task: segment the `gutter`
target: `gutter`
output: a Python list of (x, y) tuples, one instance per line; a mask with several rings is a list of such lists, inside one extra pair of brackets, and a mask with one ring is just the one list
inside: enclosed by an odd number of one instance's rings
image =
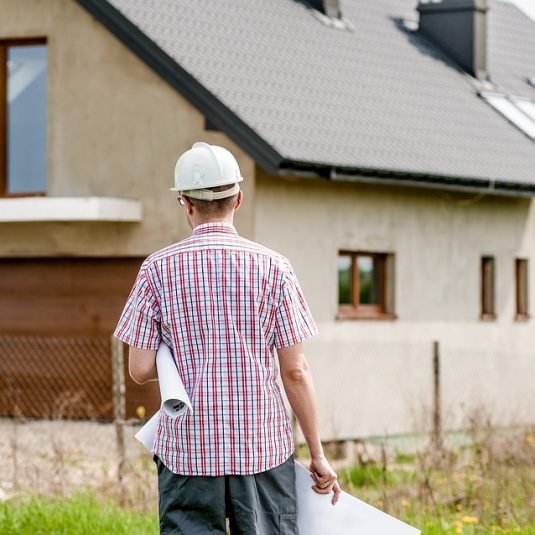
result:
[(344, 182), (377, 184), (418, 187), (445, 190), (462, 191), (482, 194), (518, 197), (535, 197), (535, 181), (531, 183), (511, 182), (505, 180), (468, 177), (453, 177), (445, 175), (404, 172), (359, 167), (355, 168), (345, 168), (334, 166), (318, 164), (311, 164), (304, 162), (293, 162), (286, 159), (281, 165), (278, 171), (279, 176), (286, 175), (307, 178), (317, 178), (335, 182)]

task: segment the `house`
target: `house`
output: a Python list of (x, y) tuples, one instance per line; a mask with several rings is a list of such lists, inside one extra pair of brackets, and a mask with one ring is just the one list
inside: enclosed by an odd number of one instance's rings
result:
[[(442, 406), (450, 428), (462, 426), (465, 409), (483, 403), (498, 424), (533, 422), (535, 339), (530, 306), (534, 303), (533, 264), (535, 257), (535, 25), (515, 7), (497, 0), (448, 0), (416, 3), (412, 0), (227, 0), (216, 2), (205, 0), (0, 0), (1, 98), (7, 103), (0, 117), (0, 186), (0, 368), (4, 382), (27, 363), (24, 374), (50, 376), (63, 355), (83, 354), (83, 368), (71, 375), (93, 377), (91, 367), (109, 371), (107, 341), (141, 260), (151, 252), (190, 234), (182, 213), (169, 189), (175, 158), (199, 139), (229, 148), (240, 160), (246, 202), (236, 221), (239, 232), (290, 257), (321, 333), (305, 345), (316, 379), (324, 439), (339, 439), (415, 430), (415, 415), (433, 399), (432, 342), (440, 342)], [(128, 385), (130, 416), (146, 396), (156, 396)], [(22, 395), (12, 378), (10, 399)], [(105, 393), (96, 414), (107, 415)], [(48, 378), (54, 386), (64, 372)]]

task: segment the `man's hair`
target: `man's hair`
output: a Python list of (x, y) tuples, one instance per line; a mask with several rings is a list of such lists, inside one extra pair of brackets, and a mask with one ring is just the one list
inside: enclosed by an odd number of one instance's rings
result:
[[(203, 216), (218, 217), (226, 215), (233, 207), (237, 200), (238, 194), (226, 198), (210, 201), (197, 199), (184, 195), (191, 203)], [(234, 184), (219, 186), (211, 188), (205, 188), (216, 192), (220, 192), (232, 188)]]

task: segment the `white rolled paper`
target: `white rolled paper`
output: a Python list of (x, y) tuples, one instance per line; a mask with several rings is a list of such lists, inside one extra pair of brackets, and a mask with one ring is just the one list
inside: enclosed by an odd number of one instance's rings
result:
[(172, 353), (166, 344), (161, 343), (157, 352), (156, 361), (161, 398), (161, 406), (159, 411), (136, 433), (135, 438), (147, 449), (152, 453), (161, 411), (171, 417), (178, 417), (188, 412), (193, 413), (192, 405), (179, 374)]
[(299, 533), (307, 535), (419, 535), (421, 531), (354, 497), (343, 491), (336, 506), (332, 505), (332, 495), (319, 495), (311, 489), (314, 483), (310, 476), (310, 471), (300, 464), (295, 462), (296, 474), (296, 487)]

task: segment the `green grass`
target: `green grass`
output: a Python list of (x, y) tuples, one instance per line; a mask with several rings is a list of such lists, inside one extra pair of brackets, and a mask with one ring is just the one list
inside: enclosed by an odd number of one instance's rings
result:
[(485, 526), (463, 522), (463, 517), (459, 516), (455, 517), (453, 516), (439, 520), (434, 516), (427, 519), (423, 518), (417, 514), (413, 515), (408, 514), (403, 520), (412, 525), (417, 527), (422, 530), (422, 535), (535, 535), (535, 526), (525, 526), (521, 527), (512, 525), (507, 527), (489, 526)]
[(414, 478), (414, 473), (401, 470), (386, 470), (382, 467), (374, 464), (364, 464), (345, 469), (338, 470), (338, 476), (339, 480), (344, 489), (353, 494), (358, 494), (358, 489), (365, 487), (372, 487), (374, 488), (399, 484), (412, 481)]
[(90, 495), (80, 494), (64, 499), (49, 499), (37, 497), (15, 503), (0, 503), (0, 534), (5, 535), (114, 535), (152, 535), (158, 532), (158, 522), (156, 516), (123, 510), (111, 502), (100, 502)]
[[(158, 523), (155, 515), (150, 515), (123, 510), (110, 502), (100, 502), (90, 495), (79, 494), (70, 498), (48, 500), (41, 497), (34, 497), (28, 500), (15, 503), (0, 503), (0, 534), (5, 535), (131, 535), (150, 535), (158, 533)], [(517, 527), (513, 525), (508, 527), (484, 526), (473, 524), (474, 518), (460, 513), (454, 514), (443, 511), (443, 515), (436, 514), (425, 516), (418, 511), (408, 510), (405, 515), (399, 515), (403, 520), (422, 529), (422, 535), (535, 535), (535, 526)]]
[(392, 482), (393, 476), (390, 471), (384, 471), (381, 467), (371, 464), (367, 464), (340, 470), (338, 474), (341, 483), (344, 487), (357, 488), (368, 486), (375, 486), (381, 484), (388, 484)]

